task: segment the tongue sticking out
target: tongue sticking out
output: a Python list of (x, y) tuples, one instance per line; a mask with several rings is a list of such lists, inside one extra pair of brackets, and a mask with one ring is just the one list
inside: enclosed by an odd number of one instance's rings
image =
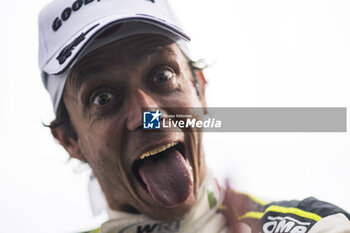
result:
[(150, 158), (145, 160), (141, 165), (139, 169), (139, 173), (143, 181), (146, 185), (151, 197), (164, 206), (169, 208), (174, 207), (186, 201), (192, 192), (193, 188), (193, 181), (191, 173), (191, 167), (186, 162), (180, 152), (173, 148), (159, 154), (159, 158), (154, 159)]

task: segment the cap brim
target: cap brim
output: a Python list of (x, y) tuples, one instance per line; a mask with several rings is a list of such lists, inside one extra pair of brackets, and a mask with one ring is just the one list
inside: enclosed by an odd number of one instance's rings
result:
[(45, 73), (56, 75), (65, 72), (81, 55), (92, 41), (106, 29), (116, 24), (132, 22), (140, 22), (155, 26), (161, 30), (157, 31), (147, 29), (147, 27), (140, 27), (139, 30), (132, 30), (128, 33), (124, 33), (114, 39), (116, 40), (124, 38), (128, 36), (151, 33), (159, 34), (167, 36), (174, 40), (179, 40), (190, 41), (190, 37), (187, 35), (180, 29), (176, 26), (157, 18), (147, 15), (137, 14), (135, 15), (113, 16), (108, 16), (102, 17), (88, 24), (76, 33), (58, 49), (42, 68)]

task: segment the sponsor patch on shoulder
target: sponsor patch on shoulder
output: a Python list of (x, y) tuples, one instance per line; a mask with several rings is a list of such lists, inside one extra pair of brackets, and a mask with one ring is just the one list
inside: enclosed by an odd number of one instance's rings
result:
[(312, 222), (305, 222), (301, 221), (289, 216), (268, 216), (266, 221), (262, 226), (262, 231), (259, 233), (306, 233), (311, 227), (313, 225)]

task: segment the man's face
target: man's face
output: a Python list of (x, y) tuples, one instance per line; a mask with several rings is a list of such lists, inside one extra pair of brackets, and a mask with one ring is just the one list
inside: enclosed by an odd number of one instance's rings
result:
[[(74, 67), (66, 85), (64, 96), (64, 101), (73, 126), (78, 136), (78, 140), (70, 145), (71, 156), (85, 160), (89, 163), (105, 194), (109, 205), (112, 209), (133, 212), (140, 212), (156, 219), (166, 220), (181, 218), (191, 209), (196, 199), (198, 188), (205, 175), (205, 167), (201, 143), (201, 134), (196, 132), (170, 131), (163, 129), (151, 132), (142, 129), (142, 116), (145, 108), (157, 108), (163, 113), (172, 114), (181, 113), (186, 114), (187, 109), (182, 112), (169, 112), (172, 107), (179, 108), (202, 107), (204, 102), (204, 97), (198, 94), (193, 82), (194, 78), (188, 64), (188, 60), (182, 53), (177, 45), (165, 38), (159, 36), (143, 35), (129, 38), (115, 42), (104, 47), (83, 59)], [(156, 154), (143, 159), (139, 158), (151, 151)]]

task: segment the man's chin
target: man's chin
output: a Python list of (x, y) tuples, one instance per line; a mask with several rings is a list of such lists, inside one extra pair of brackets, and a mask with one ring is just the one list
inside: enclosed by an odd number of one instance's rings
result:
[(174, 221), (182, 219), (186, 217), (190, 212), (194, 206), (195, 204), (196, 198), (194, 194), (192, 193), (185, 202), (179, 204), (173, 207), (167, 207), (159, 205), (156, 207), (145, 210), (144, 213), (146, 215), (153, 219), (163, 221)]

